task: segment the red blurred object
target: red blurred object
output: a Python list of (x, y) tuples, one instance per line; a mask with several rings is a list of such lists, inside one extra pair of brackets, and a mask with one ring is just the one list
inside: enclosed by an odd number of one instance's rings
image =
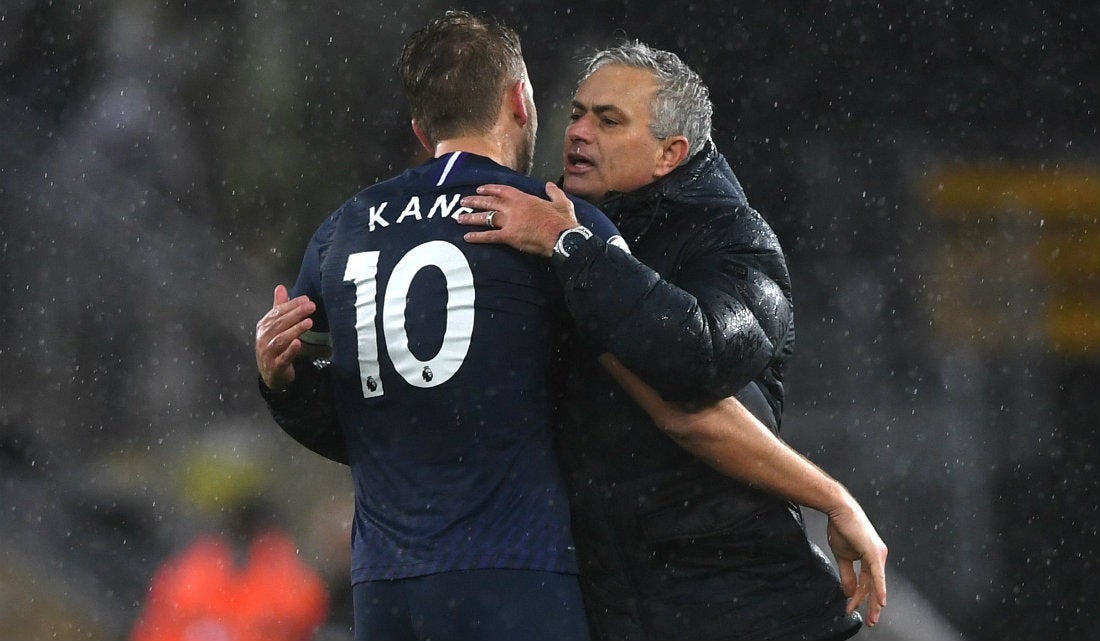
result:
[(328, 594), (319, 575), (297, 557), (294, 541), (284, 533), (270, 530), (253, 539), (249, 545), (247, 562), (242, 568), (235, 565), (233, 545), (228, 538), (217, 536), (201, 537), (159, 569), (153, 580), (147, 603), (131, 634), (131, 641), (309, 641), (326, 619), (329, 606)]

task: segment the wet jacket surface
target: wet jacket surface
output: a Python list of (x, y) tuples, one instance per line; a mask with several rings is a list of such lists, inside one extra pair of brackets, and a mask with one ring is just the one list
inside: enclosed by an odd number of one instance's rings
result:
[(798, 508), (719, 474), (673, 443), (596, 363), (594, 354), (609, 351), (669, 400), (704, 404), (732, 394), (777, 434), (783, 403), (783, 367), (794, 346), (793, 307), (785, 259), (770, 226), (749, 205), (728, 163), (711, 144), (683, 166), (643, 190), (612, 196), (600, 206), (618, 226), (639, 262), (599, 243), (588, 243), (557, 270), (579, 333), (566, 371), (559, 447), (570, 485), (576, 539), (587, 608), (596, 639), (787, 639), (843, 639), (857, 631), (860, 619), (844, 615), (845, 599), (833, 569), (821, 552), (807, 540)]

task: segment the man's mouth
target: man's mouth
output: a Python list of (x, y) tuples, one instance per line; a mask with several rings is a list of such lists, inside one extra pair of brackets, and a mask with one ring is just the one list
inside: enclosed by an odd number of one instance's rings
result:
[(580, 173), (588, 170), (594, 167), (595, 163), (586, 155), (578, 152), (568, 152), (566, 156), (565, 171), (572, 173)]

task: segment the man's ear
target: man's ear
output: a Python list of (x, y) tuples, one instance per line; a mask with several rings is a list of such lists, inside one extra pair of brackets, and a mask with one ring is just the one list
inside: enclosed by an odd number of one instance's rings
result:
[(526, 126), (529, 119), (530, 115), (526, 98), (526, 80), (518, 80), (512, 86), (509, 92), (509, 96), (510, 106), (517, 123), (520, 127)]
[(665, 176), (681, 164), (687, 157), (690, 145), (686, 137), (679, 134), (660, 141), (657, 160), (654, 170), (654, 178), (659, 178)]
[(434, 146), (426, 134), (425, 134), (417, 120), (413, 119), (411, 122), (413, 130), (417, 138), (425, 150), (427, 150), (430, 155), (434, 154)]

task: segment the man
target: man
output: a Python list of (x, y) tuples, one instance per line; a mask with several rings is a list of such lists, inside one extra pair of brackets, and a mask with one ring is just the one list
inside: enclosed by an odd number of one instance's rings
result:
[[(860, 623), (853, 609), (873, 592), (867, 620), (874, 625), (885, 602), (885, 547), (849, 493), (776, 439), (783, 402), (783, 369), (793, 343), (793, 313), (787, 269), (777, 239), (758, 213), (750, 208), (734, 174), (710, 140), (711, 104), (703, 82), (673, 54), (630, 43), (596, 54), (579, 86), (565, 140), (563, 189), (599, 205), (616, 223), (647, 270), (592, 241), (578, 238), (556, 269), (572, 316), (593, 352), (603, 352), (614, 376), (582, 364), (593, 356), (578, 350), (566, 399), (561, 448), (568, 477), (587, 608), (595, 637), (611, 639), (843, 639), (855, 634)], [(576, 232), (564, 198), (536, 202), (505, 187), (487, 185), (462, 204), (493, 211), (496, 230), (467, 234), (470, 242), (500, 242), (547, 257)], [(798, 508), (730, 476), (828, 513), (849, 603), (820, 552), (806, 540)], [(771, 431), (744, 420), (747, 406)], [(468, 224), (483, 224), (482, 213), (461, 216)], [(665, 399), (703, 410), (690, 413), (669, 405)], [(854, 559), (861, 558), (860, 578), (854, 573)], [(719, 400), (735, 393), (740, 402)]]
[[(851, 612), (873, 592), (867, 620), (873, 625), (885, 600), (885, 547), (859, 507), (844, 488), (795, 453), (734, 400), (721, 398), (734, 392), (776, 431), (782, 402), (782, 368), (793, 335), (787, 273), (775, 236), (747, 203), (731, 171), (710, 142), (710, 102), (700, 80), (672, 55), (633, 45), (597, 54), (579, 90), (566, 140), (565, 187), (609, 208), (632, 233), (635, 255), (657, 271), (623, 259), (597, 239), (585, 240), (576, 225), (560, 193), (550, 189), (555, 207), (517, 201), (511, 190), (488, 186), (464, 204), (490, 210), (498, 230), (468, 234), (471, 242), (506, 242), (531, 253), (553, 255), (582, 338), (597, 351), (614, 353), (667, 397), (704, 409), (687, 413), (668, 404), (610, 356), (600, 357), (642, 406), (632, 404), (611, 378), (591, 367), (591, 354), (578, 354), (567, 399), (563, 454), (569, 477), (589, 614), (597, 638), (739, 639), (825, 639), (851, 636), (860, 623)], [(834, 575), (805, 538), (797, 508), (711, 472), (702, 461), (735, 478), (829, 514), (831, 539), (850, 598), (847, 609)], [(319, 425), (293, 424), (293, 411), (279, 421), (289, 433), (307, 433)], [(464, 222), (483, 225), (486, 214), (469, 214)], [(672, 447), (659, 426), (685, 448)]]
[[(463, 243), (463, 228), (455, 222), (460, 199), (485, 182), (501, 182), (534, 194), (545, 187), (528, 177), (538, 121), (517, 35), (507, 27), (460, 12), (450, 12), (409, 37), (399, 61), (416, 135), (434, 159), (354, 196), (321, 225), (306, 251), (292, 304), (284, 289), (276, 288), (276, 306), (310, 314), (295, 318), (291, 335), (279, 329), (286, 315), (272, 314), (257, 327), (257, 341), (275, 344), (285, 358), (276, 362), (259, 361), (264, 395), (278, 406), (280, 395), (293, 400), (309, 376), (293, 362), (306, 345), (331, 337), (331, 390), (355, 489), (352, 573), (356, 639), (586, 639), (588, 635), (570, 535), (567, 497), (552, 449), (550, 379), (560, 292), (545, 261), (507, 248)], [(618, 234), (611, 223), (591, 206), (578, 202), (578, 214), (605, 239)]]

